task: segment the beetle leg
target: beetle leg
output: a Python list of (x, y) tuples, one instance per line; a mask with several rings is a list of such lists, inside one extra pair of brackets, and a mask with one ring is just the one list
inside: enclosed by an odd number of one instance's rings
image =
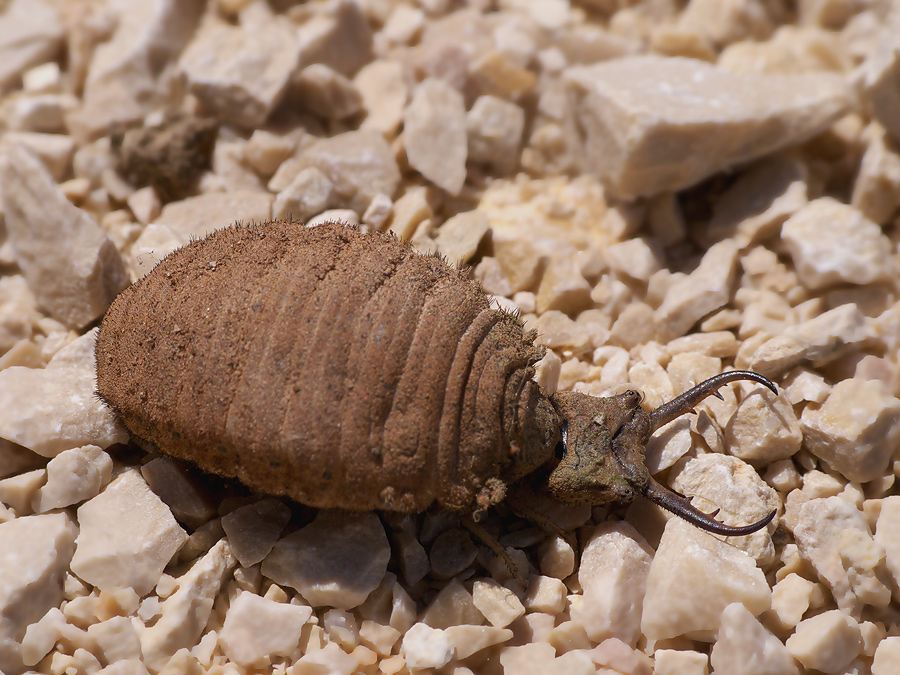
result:
[(480, 541), (490, 548), (494, 553), (498, 557), (504, 562), (512, 576), (520, 583), (523, 589), (528, 588), (524, 578), (504, 547), (500, 543), (500, 542), (472, 518), (467, 516), (460, 516), (460, 523)]
[(694, 406), (710, 395), (716, 395), (720, 397), (716, 390), (727, 383), (739, 380), (752, 380), (764, 385), (777, 395), (778, 391), (776, 385), (762, 375), (751, 371), (736, 370), (722, 373), (704, 381), (677, 397), (655, 409), (650, 415), (651, 433), (675, 419), (688, 412), (693, 412)]
[(776, 514), (776, 509), (757, 522), (744, 526), (730, 526), (713, 519), (718, 510), (712, 514), (705, 513), (693, 506), (687, 498), (664, 487), (651, 478), (641, 490), (644, 496), (660, 506), (681, 517), (700, 528), (713, 533), (728, 536), (742, 536), (754, 533), (769, 524)]
[(505, 501), (506, 505), (518, 516), (532, 523), (548, 534), (554, 535), (559, 537), (568, 543), (577, 554), (578, 549), (577, 542), (574, 536), (560, 527), (549, 518), (535, 509), (530, 507), (527, 502), (517, 490), (509, 493)]

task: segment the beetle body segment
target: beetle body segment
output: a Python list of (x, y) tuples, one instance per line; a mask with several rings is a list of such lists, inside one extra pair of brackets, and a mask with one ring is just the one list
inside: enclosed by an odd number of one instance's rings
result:
[(226, 228), (177, 251), (117, 298), (104, 319), (97, 342), (98, 391), (140, 443), (270, 494), (283, 495), (312, 506), (365, 510), (422, 511), (435, 501), (452, 509), (472, 511), (503, 499), (506, 485), (549, 460), (558, 441), (559, 423), (555, 410), (530, 379), (530, 366), (543, 355), (515, 317), (494, 309), (477, 283), (437, 257), (421, 255), (395, 237), (328, 223), (311, 229), (290, 221)]

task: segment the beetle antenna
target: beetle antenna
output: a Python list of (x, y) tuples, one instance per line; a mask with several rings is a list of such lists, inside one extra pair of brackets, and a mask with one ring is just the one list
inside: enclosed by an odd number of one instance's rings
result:
[(730, 382), (740, 380), (752, 380), (764, 385), (777, 395), (778, 391), (777, 386), (765, 377), (755, 372), (743, 370), (736, 370), (722, 373), (704, 381), (677, 397), (653, 410), (650, 415), (651, 427), (651, 433), (668, 423), (686, 413), (694, 411), (694, 406), (710, 395), (718, 395), (716, 389)]
[(687, 498), (664, 487), (652, 478), (641, 489), (642, 494), (651, 501), (700, 528), (712, 533), (728, 536), (742, 536), (751, 534), (763, 528), (771, 522), (778, 511), (774, 510), (762, 519), (749, 525), (741, 526), (729, 526), (714, 519), (713, 515), (705, 513), (693, 506)]

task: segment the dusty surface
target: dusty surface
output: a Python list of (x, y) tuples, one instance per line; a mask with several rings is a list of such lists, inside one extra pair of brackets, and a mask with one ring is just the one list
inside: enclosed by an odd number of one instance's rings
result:
[[(572, 0), (357, 0), (158, 0), (154, 2), (8, 0), (0, 10), (0, 672), (80, 675), (166, 673), (442, 673), (870, 674), (895, 673), (900, 653), (900, 391), (897, 220), (900, 195), (900, 13), (889, 0), (776, 2)], [(128, 436), (94, 394), (94, 328), (114, 296), (169, 252), (228, 223), (290, 217), (313, 223), (338, 219), (396, 233), (420, 249), (466, 263), (500, 307), (519, 311), (549, 350), (536, 375), (541, 386), (603, 395), (639, 387), (649, 408), (730, 367), (755, 369), (780, 385), (779, 397), (751, 384), (734, 385), (659, 431), (647, 448), (648, 465), (656, 477), (734, 525), (777, 505), (774, 524), (753, 536), (722, 541), (637, 500), (630, 508), (563, 507), (538, 500), (528, 506), (568, 534), (549, 533), (499, 506), (484, 523), (527, 577), (523, 589), (496, 556), (445, 511), (411, 516), (322, 512), (262, 496), (126, 444)]]

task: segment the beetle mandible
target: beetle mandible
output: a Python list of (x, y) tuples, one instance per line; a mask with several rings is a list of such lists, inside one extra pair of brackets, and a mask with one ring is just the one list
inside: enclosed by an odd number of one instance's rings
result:
[(708, 531), (728, 535), (747, 535), (765, 526), (775, 514), (741, 527), (727, 526), (655, 481), (644, 464), (644, 447), (652, 432), (684, 413), (728, 381), (754, 380), (778, 392), (770, 380), (750, 371), (729, 371), (712, 378), (647, 414), (641, 407), (641, 396), (633, 391), (604, 399), (565, 391), (546, 397), (532, 379), (534, 365), (544, 353), (516, 316), (493, 308), (478, 283), (437, 256), (422, 255), (394, 236), (333, 223), (308, 228), (296, 222), (277, 221), (255, 225), (227, 227), (175, 251), (116, 299), (102, 322), (96, 346), (98, 391), (140, 445), (194, 463), (207, 472), (235, 478), (249, 487), (316, 507), (421, 512), (433, 503), (477, 517), (505, 498), (508, 489), (523, 480), (561, 501), (597, 504), (631, 501), (639, 494)]

